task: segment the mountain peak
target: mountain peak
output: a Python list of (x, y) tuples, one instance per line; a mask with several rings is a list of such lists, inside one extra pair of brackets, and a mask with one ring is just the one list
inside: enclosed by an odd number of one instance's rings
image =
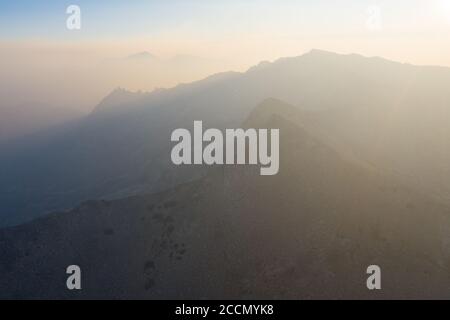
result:
[(313, 49), (299, 57), (307, 57), (319, 59), (323, 59), (328, 58), (332, 59), (343, 58), (350, 58), (354, 61), (363, 59), (367, 61), (374, 61), (388, 63), (392, 65), (393, 64), (399, 65), (403, 63), (394, 61), (384, 58), (376, 56), (366, 56), (361, 54), (353, 53), (339, 53), (318, 49)]
[(157, 59), (157, 57), (151, 53), (147, 51), (143, 51), (135, 54), (133, 54), (127, 57), (127, 59), (134, 60), (140, 60), (153, 59)]
[(120, 87), (117, 87), (100, 102), (94, 110), (92, 114), (96, 114), (107, 111), (117, 111), (122, 110), (134, 101), (135, 101), (144, 95), (146, 93), (138, 92), (132, 92)]
[(319, 49), (311, 49), (310, 51), (305, 54), (306, 55), (337, 55), (339, 54), (331, 51), (330, 51)]
[(249, 71), (249, 72), (257, 70), (262, 70), (272, 65), (273, 64), (269, 61), (261, 61), (260, 63), (254, 66), (247, 70)]

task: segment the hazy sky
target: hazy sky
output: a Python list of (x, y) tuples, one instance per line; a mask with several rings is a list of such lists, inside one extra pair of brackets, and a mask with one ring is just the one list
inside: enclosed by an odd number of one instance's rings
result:
[[(222, 1), (200, 0), (170, 0), (162, 1), (142, 0), (48, 1), (21, 0), (21, 1), (0, 1), (0, 40), (27, 41), (31, 39), (43, 41), (90, 42), (112, 45), (131, 51), (141, 49), (170, 55), (183, 50), (187, 53), (234, 59), (231, 55), (238, 55), (248, 64), (251, 60), (261, 58), (275, 58), (281, 55), (295, 55), (318, 45), (324, 49), (380, 55), (418, 63), (450, 65), (450, 0), (340, 0), (232, 0)], [(71, 4), (78, 4), (82, 11), (82, 29), (78, 31), (69, 31), (65, 28), (66, 8)], [(370, 28), (371, 20), (379, 18), (379, 28)], [(373, 11), (374, 5), (379, 7), (379, 14)]]
[[(450, 0), (310, 0), (216, 0), (132, 0), (92, 0), (88, 1), (21, 0), (17, 1), (0, 1), (0, 98), (3, 104), (18, 104), (36, 100), (43, 104), (62, 105), (87, 111), (93, 108), (99, 100), (117, 85), (134, 90), (151, 90), (156, 87), (167, 87), (201, 78), (211, 73), (229, 70), (242, 71), (262, 60), (272, 60), (285, 56), (296, 56), (315, 48), (345, 53), (358, 53), (370, 56), (376, 55), (403, 62), (421, 64), (450, 66)], [(81, 30), (71, 31), (66, 28), (66, 9), (71, 3), (81, 7)], [(150, 51), (162, 60), (157, 63), (128, 62), (124, 57), (142, 51)], [(184, 55), (195, 56), (199, 63), (188, 65), (192, 60)], [(185, 59), (171, 59), (181, 54)]]

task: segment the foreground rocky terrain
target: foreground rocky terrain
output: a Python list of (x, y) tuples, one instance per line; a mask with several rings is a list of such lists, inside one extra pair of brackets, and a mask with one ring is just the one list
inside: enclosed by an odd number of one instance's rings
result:
[[(358, 158), (331, 136), (312, 125), (307, 112), (270, 98), (252, 112), (245, 126), (280, 129), (280, 173), (272, 177), (259, 176), (259, 167), (240, 166), (210, 167), (205, 178), (183, 184), (161, 193), (135, 196), (112, 201), (96, 200), (86, 202), (69, 211), (51, 214), (29, 223), (0, 231), (0, 298), (33, 298), (94, 299), (99, 298), (188, 299), (285, 298), (289, 299), (332, 298), (378, 299), (383, 298), (448, 298), (450, 294), (450, 208), (440, 200), (410, 187), (396, 177)], [(382, 290), (374, 292), (366, 289), (366, 268), (374, 263), (382, 268)], [(66, 266), (77, 264), (82, 268), (82, 291), (66, 290)]]

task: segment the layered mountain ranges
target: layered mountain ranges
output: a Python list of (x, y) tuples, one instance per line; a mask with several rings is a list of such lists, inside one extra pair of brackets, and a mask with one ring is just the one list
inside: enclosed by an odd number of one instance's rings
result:
[(301, 56), (262, 63), (243, 73), (232, 72), (214, 75), (204, 80), (150, 93), (131, 93), (121, 89), (116, 90), (99, 105), (91, 115), (82, 119), (20, 140), (0, 148), (0, 204), (0, 222), (4, 226), (21, 224), (53, 211), (67, 210), (86, 200), (95, 199), (111, 200), (167, 190), (177, 185), (202, 178), (209, 169), (204, 167), (173, 167), (170, 160), (170, 135), (173, 129), (191, 127), (194, 120), (202, 120), (206, 127), (223, 128), (239, 128), (256, 106), (269, 97), (279, 99), (307, 112), (305, 123), (336, 140), (335, 148), (345, 150), (354, 157), (428, 193), (443, 202), (447, 202), (450, 190), (450, 156), (448, 116), (450, 93), (447, 89), (450, 78), (450, 69), (441, 67), (416, 66), (389, 61), (381, 58), (368, 58), (357, 55), (342, 55), (316, 50)]
[[(269, 98), (253, 110), (243, 124), (245, 128), (280, 128), (280, 173), (274, 176), (260, 176), (258, 166), (219, 166), (206, 168), (204, 176), (157, 193), (136, 195), (114, 200), (93, 200), (85, 202), (66, 212), (56, 212), (20, 226), (0, 230), (0, 294), (0, 298), (125, 299), (298, 299), (327, 298), (335, 299), (428, 298), (447, 298), (450, 292), (450, 236), (450, 207), (430, 194), (399, 181), (397, 177), (356, 156), (350, 148), (344, 148), (335, 136), (326, 133), (309, 120), (315, 113)], [(373, 264), (382, 266), (382, 291), (369, 291), (366, 287), (366, 267)], [(82, 268), (82, 291), (69, 291), (66, 287), (66, 266), (77, 264)]]
[[(87, 117), (15, 141), (0, 148), (0, 274), (0, 298), (177, 299), (313, 299), (449, 298), (450, 284), (449, 124), (448, 126), (450, 68), (416, 66), (356, 55), (342, 55), (315, 50), (302, 56), (261, 64), (243, 73), (222, 73), (198, 82), (148, 93), (132, 93), (122, 89), (115, 90)], [(260, 176), (258, 166), (177, 166), (172, 164), (170, 134), (174, 129), (192, 127), (195, 120), (202, 120), (205, 126), (219, 129), (232, 128), (280, 129), (280, 172), (273, 176)], [(83, 291), (69, 291), (66, 287), (66, 267), (74, 264), (81, 266)], [(366, 267), (378, 264), (382, 269), (382, 291), (369, 291), (366, 287)]]

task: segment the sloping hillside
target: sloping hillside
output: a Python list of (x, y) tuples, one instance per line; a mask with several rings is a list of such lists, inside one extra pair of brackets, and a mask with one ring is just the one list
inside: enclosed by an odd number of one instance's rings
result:
[(191, 127), (193, 120), (203, 120), (206, 126), (218, 128), (237, 128), (259, 102), (269, 97), (278, 98), (316, 113), (311, 123), (338, 140), (362, 160), (404, 176), (413, 183), (445, 199), (450, 193), (449, 147), (448, 116), (450, 72), (448, 68), (420, 67), (393, 62), (378, 58), (367, 58), (357, 55), (342, 55), (315, 50), (299, 57), (286, 58), (270, 63), (263, 63), (243, 73), (227, 73), (213, 76), (201, 81), (147, 94), (132, 94), (120, 91), (106, 99), (97, 112), (74, 124), (30, 138), (0, 151), (0, 204), (0, 225), (11, 225), (23, 223), (50, 211), (68, 209), (82, 201), (93, 198), (112, 199), (164, 190), (202, 176), (205, 172), (200, 168), (193, 168), (182, 174), (172, 168), (169, 156), (171, 145), (169, 137), (173, 129)]
[[(324, 135), (317, 135), (302, 123), (305, 113), (271, 98), (254, 111), (246, 123), (254, 127), (280, 128), (280, 174), (269, 177), (260, 176), (258, 167), (234, 166), (210, 168), (207, 177), (158, 194), (137, 196), (113, 201), (89, 201), (66, 213), (56, 213), (25, 225), (0, 231), (0, 298), (11, 298), (210, 298), (446, 298), (450, 294), (449, 251), (450, 209), (418, 191), (406, 187), (369, 164), (354, 160), (350, 152), (338, 148)], [(73, 293), (65, 289), (65, 268), (72, 263), (82, 267), (83, 291)], [(381, 265), (383, 290), (375, 293), (366, 290), (366, 267), (372, 264)]]

